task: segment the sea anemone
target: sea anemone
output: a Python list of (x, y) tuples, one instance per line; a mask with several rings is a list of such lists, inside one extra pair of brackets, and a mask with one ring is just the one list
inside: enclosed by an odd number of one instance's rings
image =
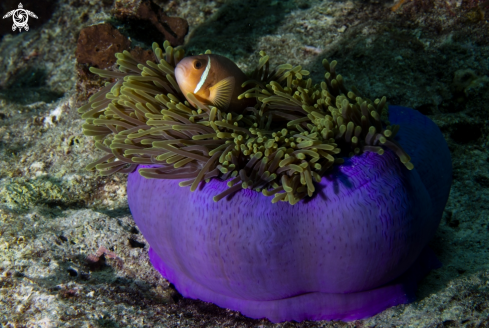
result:
[(215, 107), (203, 104), (192, 95), (187, 95), (198, 108), (192, 107), (181, 92), (175, 80), (174, 69), (185, 53), (182, 49), (174, 49), (168, 43), (164, 44), (165, 54), (154, 42), (153, 49), (157, 62), (140, 63), (126, 51), (116, 54), (120, 73), (91, 68), (91, 72), (101, 76), (116, 79), (90, 98), (88, 103), (79, 109), (86, 121), (83, 127), (85, 135), (94, 136), (97, 141), (96, 147), (109, 153), (86, 168), (96, 169), (103, 175), (119, 172), (131, 172), (140, 164), (157, 164), (157, 167), (139, 169), (139, 173), (146, 178), (167, 179), (184, 179), (179, 186), (188, 186), (195, 192), (200, 182), (215, 178), (226, 180), (229, 188), (212, 198), (217, 201), (241, 189), (250, 189), (272, 197), (272, 202), (286, 201), (293, 205), (306, 196), (311, 197), (315, 190), (313, 181), (319, 183), (325, 172), (343, 161), (342, 157), (356, 155), (366, 152), (384, 153), (384, 148), (393, 150), (408, 169), (413, 168), (410, 158), (394, 139), (400, 126), (383, 123), (381, 117), (387, 109), (385, 97), (373, 101), (359, 96), (357, 91), (348, 91), (343, 84), (343, 77), (335, 72), (336, 62), (322, 61), (326, 70), (325, 81), (314, 86), (311, 79), (304, 79), (309, 73), (300, 66), (280, 65), (273, 71), (269, 69), (269, 56), (262, 52), (258, 66), (245, 84), (251, 87), (240, 98), (256, 98), (256, 105), (242, 114), (235, 113), (232, 108), (225, 112)]
[(186, 297), (199, 299), (232, 309), (254, 318), (266, 317), (275, 322), (287, 320), (355, 320), (370, 316), (390, 306), (413, 301), (417, 281), (440, 264), (426, 246), (435, 233), (448, 197), (451, 181), (451, 164), (449, 151), (441, 133), (432, 121), (413, 109), (386, 105), (386, 97), (372, 101), (345, 87), (342, 76), (335, 72), (336, 62), (323, 61), (325, 81), (318, 85), (305, 78), (309, 73), (300, 66), (280, 65), (271, 71), (268, 56), (262, 52), (258, 66), (244, 85), (247, 89), (239, 98), (255, 99), (255, 105), (238, 114), (231, 108), (225, 111), (201, 102), (190, 94), (183, 96), (174, 77), (174, 66), (184, 57), (184, 51), (164, 43), (164, 51), (153, 45), (156, 62), (140, 63), (127, 52), (117, 54), (120, 73), (90, 68), (93, 73), (116, 80), (91, 97), (88, 104), (79, 109), (86, 121), (84, 133), (97, 139), (95, 146), (108, 154), (86, 167), (105, 175), (117, 172), (128, 173), (128, 202), (135, 221), (151, 247), (149, 252), (152, 263)]

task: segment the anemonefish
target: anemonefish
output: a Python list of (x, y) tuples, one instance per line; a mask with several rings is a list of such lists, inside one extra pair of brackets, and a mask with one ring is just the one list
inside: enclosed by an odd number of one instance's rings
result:
[(176, 81), (182, 92), (192, 106), (196, 106), (187, 96), (188, 92), (194, 94), (197, 99), (204, 104), (214, 106), (223, 111), (228, 109), (239, 113), (246, 107), (253, 106), (253, 99), (246, 98), (239, 100), (238, 96), (246, 91), (241, 87), (242, 83), (250, 79), (230, 60), (223, 56), (211, 54), (206, 54), (184, 58), (176, 65), (175, 74)]

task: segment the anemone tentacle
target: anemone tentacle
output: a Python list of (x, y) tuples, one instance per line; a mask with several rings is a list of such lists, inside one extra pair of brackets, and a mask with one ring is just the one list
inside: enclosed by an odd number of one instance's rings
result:
[(158, 167), (139, 169), (140, 175), (152, 179), (186, 179), (179, 186), (191, 186), (192, 192), (200, 182), (215, 178), (229, 181), (227, 190), (214, 197), (216, 202), (232, 193), (244, 188), (255, 190), (266, 196), (273, 196), (272, 202), (284, 201), (295, 204), (304, 197), (311, 197), (315, 191), (314, 182), (319, 182), (326, 171), (343, 162), (343, 157), (358, 155), (367, 151), (382, 155), (385, 148), (393, 150), (408, 169), (413, 169), (410, 157), (393, 139), (400, 127), (381, 120), (387, 110), (386, 97), (373, 101), (360, 95), (355, 89), (349, 91), (344, 85), (342, 76), (336, 73), (337, 62), (324, 60), (325, 80), (318, 85), (305, 78), (310, 74), (300, 66), (283, 64), (270, 71), (269, 57), (263, 51), (257, 67), (243, 86), (250, 88), (238, 98), (254, 98), (257, 104), (240, 115), (231, 109), (225, 110), (203, 104), (190, 94), (186, 96), (198, 107), (193, 107), (185, 98), (175, 80), (174, 68), (184, 56), (183, 48), (172, 48), (166, 40), (162, 49), (153, 42), (154, 61), (140, 62), (127, 51), (116, 54), (119, 73), (91, 68), (91, 72), (113, 80), (78, 110), (86, 121), (83, 127), (84, 134), (97, 140), (96, 147), (108, 154), (86, 167), (103, 175), (132, 172), (141, 164), (157, 164)]

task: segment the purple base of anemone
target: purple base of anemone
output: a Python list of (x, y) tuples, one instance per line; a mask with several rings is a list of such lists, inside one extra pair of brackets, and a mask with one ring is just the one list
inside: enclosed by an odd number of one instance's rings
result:
[(201, 184), (195, 193), (178, 186), (177, 180), (144, 179), (137, 171), (129, 174), (127, 190), (129, 205), (136, 223), (151, 247), (150, 256), (153, 264), (184, 296), (214, 303), (253, 318), (265, 317), (275, 322), (289, 320), (356, 320), (373, 315), (391, 306), (413, 301), (417, 282), (440, 263), (426, 247), (435, 233), (448, 197), (451, 183), (451, 160), (448, 148), (438, 127), (430, 120), (416, 111), (402, 107), (390, 107), (389, 121), (402, 127), (395, 138), (411, 157), (415, 168), (409, 172), (392, 151), (387, 150), (382, 156), (369, 152), (347, 159), (345, 163), (328, 172), (316, 186), (316, 195), (293, 206), (287, 203), (270, 204), (271, 199), (251, 190), (242, 190), (216, 203), (211, 198), (226, 189), (226, 183), (215, 179)]
[(184, 297), (192, 298), (214, 303), (220, 307), (233, 309), (248, 317), (256, 319), (267, 318), (272, 322), (315, 320), (336, 320), (351, 321), (370, 317), (390, 307), (402, 304), (406, 304), (414, 301), (418, 282), (432, 270), (442, 266), (431, 249), (425, 248), (411, 268), (395, 281), (374, 289), (361, 292), (343, 294), (315, 292), (298, 295), (282, 299), (266, 301), (253, 301), (229, 297), (210, 290), (183, 274), (177, 275), (166, 267), (163, 261), (150, 247), (149, 254), (151, 262), (156, 269), (176, 285)]

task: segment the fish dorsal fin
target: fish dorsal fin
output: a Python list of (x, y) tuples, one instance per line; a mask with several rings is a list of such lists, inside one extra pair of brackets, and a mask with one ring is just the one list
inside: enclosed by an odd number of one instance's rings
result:
[(222, 110), (227, 109), (231, 102), (232, 95), (234, 90), (235, 82), (235, 78), (232, 76), (228, 76), (230, 77), (225, 78), (217, 83), (211, 87), (209, 89), (210, 94), (208, 99), (217, 107)]

